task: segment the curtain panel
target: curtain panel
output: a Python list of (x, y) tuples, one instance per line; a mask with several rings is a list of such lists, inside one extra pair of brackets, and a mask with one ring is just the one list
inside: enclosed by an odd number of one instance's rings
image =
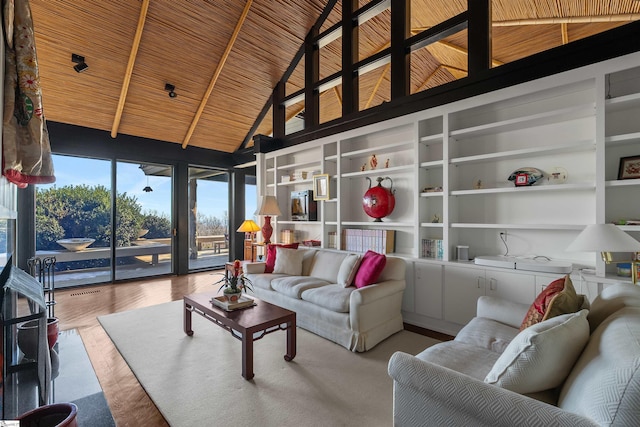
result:
[(49, 138), (42, 103), (42, 95), (38, 70), (34, 31), (30, 7), (28, 0), (3, 0), (3, 24), (5, 43), (4, 104), (2, 142), (2, 174), (11, 182), (24, 189), (28, 184), (51, 183), (55, 181)]

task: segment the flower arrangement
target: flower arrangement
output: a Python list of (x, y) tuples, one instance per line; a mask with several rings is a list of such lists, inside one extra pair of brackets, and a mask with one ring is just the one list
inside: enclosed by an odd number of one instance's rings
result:
[(213, 285), (221, 284), (218, 292), (224, 288), (223, 294), (231, 301), (237, 300), (241, 294), (246, 288), (253, 292), (252, 282), (243, 274), (240, 261), (236, 259), (233, 264), (232, 274), (230, 276), (225, 272), (224, 276)]

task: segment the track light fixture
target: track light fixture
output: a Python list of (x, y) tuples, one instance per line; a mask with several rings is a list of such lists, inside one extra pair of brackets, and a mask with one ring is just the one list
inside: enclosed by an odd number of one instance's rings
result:
[(170, 98), (174, 98), (178, 96), (177, 95), (175, 91), (175, 86), (169, 83), (166, 83), (165, 86), (165, 91), (166, 91), (170, 92), (168, 94)]
[(73, 66), (74, 70), (79, 73), (86, 71), (89, 67), (88, 66), (85, 62), (85, 60), (84, 56), (79, 55), (75, 54), (72, 53), (72, 62), (77, 64)]

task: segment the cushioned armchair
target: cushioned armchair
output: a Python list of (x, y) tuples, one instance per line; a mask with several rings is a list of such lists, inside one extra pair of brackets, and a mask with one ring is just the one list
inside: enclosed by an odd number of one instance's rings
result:
[[(593, 302), (589, 312), (585, 310), (548, 319), (519, 331), (528, 306), (482, 296), (478, 302), (478, 315), (451, 341), (432, 346), (416, 356), (398, 352), (389, 360), (389, 373), (394, 381), (394, 423), (398, 426), (456, 425), (475, 426), (547, 426), (594, 425), (623, 426), (640, 425), (640, 286), (619, 284), (605, 289)], [(586, 332), (586, 344), (581, 341)]]

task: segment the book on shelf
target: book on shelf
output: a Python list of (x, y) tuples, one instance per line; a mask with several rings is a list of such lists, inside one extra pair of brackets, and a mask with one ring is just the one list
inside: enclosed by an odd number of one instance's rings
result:
[(421, 256), (425, 258), (443, 259), (444, 255), (444, 245), (442, 239), (430, 239), (422, 239)]
[(256, 304), (254, 300), (248, 296), (242, 295), (238, 300), (234, 302), (228, 301), (225, 296), (220, 296), (211, 298), (211, 302), (212, 304), (225, 310), (226, 311), (231, 311), (252, 306)]
[(331, 249), (337, 249), (337, 232), (333, 231), (334, 232), (328, 232), (328, 243), (327, 247)]
[(342, 249), (345, 250), (364, 253), (369, 250), (380, 253), (391, 253), (395, 251), (395, 230), (369, 229), (344, 229), (342, 232)]

